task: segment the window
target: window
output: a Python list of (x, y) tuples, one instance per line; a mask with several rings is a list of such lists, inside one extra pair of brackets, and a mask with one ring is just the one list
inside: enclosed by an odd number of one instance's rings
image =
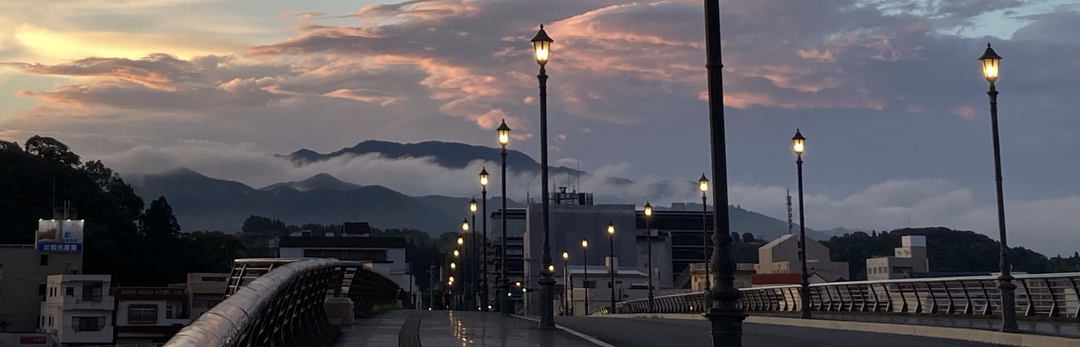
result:
[(200, 279), (205, 282), (224, 282), (226, 281), (226, 277), (220, 276), (204, 276)]
[(65, 287), (66, 292), (65, 295), (66, 296), (73, 296), (75, 295), (74, 290), (76, 288), (69, 286)]
[(173, 313), (174, 309), (172, 305), (166, 305), (166, 319), (173, 319)]
[(130, 305), (128, 308), (128, 324), (153, 324), (157, 323), (157, 305)]
[(45, 316), (40, 316), (39, 327), (43, 327), (45, 324)]
[(44, 266), (50, 265), (49, 264), (49, 255), (47, 254), (41, 254), (40, 257), (40, 261), (39, 265)]
[(47, 288), (46, 284), (39, 284), (38, 290), (39, 294), (37, 295), (45, 297), (47, 292)]
[(596, 288), (596, 281), (586, 281), (585, 280), (584, 285), (585, 288), (594, 289)]
[(82, 301), (101, 302), (102, 300), (102, 282), (91, 282), (89, 283), (84, 283), (82, 291)]
[(99, 331), (103, 329), (104, 325), (105, 317), (72, 317), (72, 326), (75, 331)]
[(53, 326), (54, 320), (53, 321), (53, 316), (48, 316), (48, 326)]

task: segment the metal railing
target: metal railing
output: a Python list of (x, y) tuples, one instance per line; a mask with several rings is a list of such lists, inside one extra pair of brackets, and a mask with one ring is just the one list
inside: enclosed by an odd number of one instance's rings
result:
[[(815, 311), (850, 312), (878, 312), (894, 314), (982, 315), (987, 316), (999, 315), (1001, 298), (996, 276), (970, 276), (962, 277), (928, 278), (810, 284), (811, 309)], [(1059, 273), (1055, 274), (1015, 275), (1016, 293), (1016, 309), (1019, 317), (1041, 317), (1080, 320), (1080, 273)], [(747, 312), (799, 312), (800, 295), (799, 284), (741, 289), (742, 297), (737, 303), (738, 307)], [(655, 313), (682, 313), (705, 312), (704, 292), (654, 297)], [(616, 308), (602, 307), (592, 314), (608, 314), (649, 313), (647, 298), (617, 303)]]
[(354, 301), (354, 314), (368, 313), (375, 304), (394, 304), (400, 289), (395, 282), (383, 275), (367, 269), (357, 262), (347, 262), (334, 259), (236, 259), (223, 301), (176, 334), (165, 346), (172, 347), (294, 346), (324, 346), (332, 336), (335, 328), (331, 326), (323, 306), (325, 297), (345, 295)]

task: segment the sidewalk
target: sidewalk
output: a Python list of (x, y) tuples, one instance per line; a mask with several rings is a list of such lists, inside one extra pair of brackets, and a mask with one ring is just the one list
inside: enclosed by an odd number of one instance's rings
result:
[(468, 346), (491, 347), (595, 347), (596, 345), (560, 330), (539, 330), (535, 322), (520, 318), (502, 315), (497, 313), (446, 311), (396, 310), (375, 317), (357, 320), (356, 324), (343, 328), (341, 337), (337, 346), (408, 347), (455, 347)]

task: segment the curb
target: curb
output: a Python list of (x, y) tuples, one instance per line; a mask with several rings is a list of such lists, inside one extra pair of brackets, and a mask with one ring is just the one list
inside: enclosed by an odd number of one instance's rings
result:
[[(615, 347), (615, 346), (604, 342), (596, 338), (591, 336), (566, 327), (561, 325), (555, 324), (556, 328), (563, 331), (580, 338), (585, 340), (598, 346), (605, 347)], [(510, 315), (517, 318), (528, 320), (535, 322), (539, 322), (539, 319), (534, 318), (525, 316), (515, 315)]]
[[(812, 328), (867, 332), (969, 341), (974, 342), (1029, 347), (1059, 347), (1080, 346), (1080, 339), (1052, 336), (1017, 333), (1006, 333), (995, 331), (946, 327), (847, 321), (814, 319), (808, 320), (794, 318), (755, 316), (748, 316), (744, 322), (749, 323), (794, 326)], [(612, 318), (639, 318), (703, 320), (707, 318), (694, 314), (628, 314), (626, 315), (603, 315)]]

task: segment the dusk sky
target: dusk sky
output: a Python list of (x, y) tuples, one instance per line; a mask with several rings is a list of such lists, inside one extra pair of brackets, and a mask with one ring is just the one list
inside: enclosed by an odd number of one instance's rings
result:
[[(86, 159), (97, 159), (125, 174), (152, 173), (185, 166), (212, 177), (237, 180), (256, 187), (325, 172), (358, 184), (382, 184), (410, 195), (473, 195), (478, 166), (454, 171), (419, 160), (392, 163), (372, 157), (341, 160), (298, 169), (268, 155), (306, 148), (326, 153), (370, 139), (404, 142), (439, 140), (497, 147), (495, 129), (503, 118), (515, 131), (511, 147), (539, 159), (536, 65), (528, 41), (542, 23), (555, 41), (549, 65), (549, 127), (552, 163), (639, 181), (693, 180), (710, 169), (702, 1), (542, 0), (319, 1), (249, 0), (0, 0), (0, 139), (21, 142), (35, 134), (56, 137)], [(1052, 256), (1080, 250), (1080, 60), (1080, 6), (1069, 0), (833, 0), (827, 1), (723, 0), (722, 9), (724, 79), (731, 203), (782, 219), (785, 190), (795, 188), (795, 163), (789, 140), (798, 127), (806, 137), (805, 180), (808, 228), (890, 229), (907, 226), (941, 226), (978, 231), (997, 239), (992, 147), (986, 83), (977, 60), (989, 41), (1001, 56), (1000, 125), (1005, 198), (1011, 245), (1029, 247)], [(643, 190), (620, 193), (628, 200), (695, 201), (694, 191), (647, 195)], [(601, 193), (608, 187), (585, 180), (581, 189)], [(523, 198), (525, 186), (507, 195)]]

